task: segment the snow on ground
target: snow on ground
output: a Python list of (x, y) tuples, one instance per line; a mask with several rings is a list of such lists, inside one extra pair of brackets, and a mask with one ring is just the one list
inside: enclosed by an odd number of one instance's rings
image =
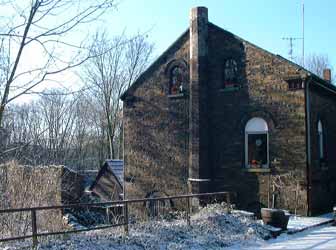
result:
[(328, 222), (333, 218), (333, 214), (331, 212), (330, 214), (326, 214), (321, 216), (315, 217), (294, 216), (291, 216), (289, 220), (288, 227), (287, 227), (289, 232), (301, 231), (306, 228), (310, 228), (312, 226), (319, 224)]
[(243, 244), (239, 243), (227, 248), (227, 250), (238, 250), (242, 249), (247, 250), (295, 250), (336, 250), (336, 226), (328, 226), (322, 226), (318, 227), (292, 235), (284, 234), (280, 235), (278, 238), (267, 241), (263, 241), (259, 240), (255, 242), (250, 241)]
[[(242, 211), (234, 210), (231, 214), (227, 214), (225, 206), (217, 204), (218, 205), (210, 205), (191, 217), (191, 227), (188, 227), (184, 217), (177, 220), (163, 221), (152, 221), (148, 223), (138, 223), (130, 225), (130, 233), (128, 237), (123, 237), (122, 228), (109, 229), (78, 234), (67, 235), (47, 240), (44, 237), (39, 248), (41, 250), (113, 250), (179, 250), (186, 249), (195, 250), (216, 249), (237, 250), (241, 249), (252, 250), (280, 250), (284, 249), (303, 250), (332, 249), (336, 250), (336, 227), (328, 225), (314, 228), (298, 233), (289, 235), (285, 233), (281, 234), (278, 238), (265, 241), (264, 239), (270, 238), (270, 233), (260, 221), (253, 220), (253, 216), (249, 213)], [(326, 216), (316, 217), (294, 217), (290, 220), (289, 227), (293, 229), (297, 229), (309, 227), (331, 219), (331, 214)], [(30, 249), (31, 242), (16, 242), (9, 245), (0, 245), (0, 249), (7, 250)]]
[[(40, 244), (40, 250), (44, 250), (48, 249), (53, 250), (90, 250), (97, 249), (138, 250), (142, 249), (151, 250), (159, 250), (163, 249), (176, 250), (188, 249), (192, 250), (215, 249), (225, 249), (229, 246), (240, 243), (244, 241), (262, 241), (263, 238), (270, 238), (270, 233), (262, 224), (252, 219), (244, 213), (238, 212), (230, 214), (226, 214), (226, 207), (219, 205), (210, 205), (191, 217), (191, 227), (188, 226), (185, 220), (163, 221), (153, 221), (148, 223), (136, 224), (130, 225), (130, 233), (128, 237), (122, 237), (121, 229), (113, 229), (109, 230), (93, 231), (76, 235), (72, 235), (67, 239), (52, 240)], [(15, 243), (1, 249), (11, 250), (22, 249), (22, 244)]]

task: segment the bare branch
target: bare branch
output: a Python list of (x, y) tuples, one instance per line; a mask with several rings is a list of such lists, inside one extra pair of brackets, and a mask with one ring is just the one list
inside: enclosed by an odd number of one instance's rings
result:
[[(6, 28), (0, 34), (4, 41), (8, 41), (7, 51), (9, 60), (6, 65), (6, 69), (1, 70), (0, 74), (9, 73), (5, 83), (1, 98), (0, 111), (0, 128), (2, 125), (2, 120), (4, 111), (7, 104), (24, 94), (26, 94), (45, 80), (49, 76), (60, 73), (78, 66), (93, 56), (89, 48), (84, 47), (82, 42), (78, 43), (70, 41), (69, 34), (75, 31), (78, 26), (82, 24), (86, 24), (96, 20), (108, 10), (115, 8), (114, 0), (71, 1), (69, 0), (31, 0), (29, 5), (20, 1), (13, 1), (6, 4), (14, 11), (16, 15), (10, 18)], [(32, 48), (30, 44), (37, 44), (41, 47), (36, 50), (43, 58), (37, 67), (23, 70), (20, 73), (23, 52)], [(24, 82), (20, 81), (21, 86), (26, 86), (26, 89), (20, 93), (11, 93), (13, 83), (19, 79), (24, 79)], [(10, 50), (16, 52), (15, 56), (10, 55)], [(65, 53), (71, 49), (71, 53)], [(4, 5), (7, 3), (0, 3)]]

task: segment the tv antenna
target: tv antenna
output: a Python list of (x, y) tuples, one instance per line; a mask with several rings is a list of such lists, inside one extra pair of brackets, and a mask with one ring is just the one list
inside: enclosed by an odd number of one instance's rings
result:
[(294, 54), (293, 56), (294, 52), (294, 41), (298, 40), (302, 40), (304, 38), (296, 37), (283, 37), (282, 40), (288, 40), (289, 42), (289, 50), (288, 55), (289, 53), (289, 59), (293, 61), (294, 59)]
[(305, 45), (304, 40), (305, 42), (304, 35), (304, 27), (305, 29), (304, 22), (304, 0), (302, 0), (302, 37), (283, 37), (282, 40), (288, 40), (289, 42), (289, 50), (288, 55), (289, 53), (289, 59), (293, 61), (294, 59), (294, 41), (298, 40), (302, 40), (302, 62), (301, 62), (303, 67), (304, 67), (304, 63), (305, 49)]

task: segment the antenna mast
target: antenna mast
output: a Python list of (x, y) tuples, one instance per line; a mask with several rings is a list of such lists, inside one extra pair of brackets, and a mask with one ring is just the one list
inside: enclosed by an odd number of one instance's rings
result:
[(302, 0), (302, 37), (283, 37), (282, 40), (288, 40), (289, 42), (289, 50), (288, 55), (289, 53), (289, 59), (293, 61), (294, 59), (294, 55), (293, 57), (294, 52), (292, 51), (294, 51), (293, 46), (294, 48), (294, 43), (292, 43), (296, 40), (302, 40), (302, 60), (301, 64), (303, 68), (304, 66), (304, 58), (305, 54), (304, 31), (304, 0)]
[(305, 62), (304, 59), (305, 52), (304, 47), (305, 47), (304, 38), (304, 0), (302, 0), (302, 66), (304, 67)]

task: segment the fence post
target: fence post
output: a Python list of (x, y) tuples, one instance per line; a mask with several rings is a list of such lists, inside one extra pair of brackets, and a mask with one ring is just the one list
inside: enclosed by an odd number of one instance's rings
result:
[(126, 203), (128, 202), (124, 203), (124, 234), (127, 236), (129, 233), (128, 222), (129, 224), (128, 211), (128, 203)]
[(190, 209), (191, 211), (190, 202), (190, 197), (187, 197), (187, 214), (186, 212), (187, 219), (187, 223), (189, 227), (191, 223), (190, 222)]
[(37, 230), (36, 215), (36, 211), (37, 210), (33, 209), (31, 211), (32, 228), (32, 233), (33, 245), (33, 249), (37, 249), (38, 243), (37, 234)]
[(230, 193), (227, 193), (226, 196), (227, 201), (228, 213), (231, 213), (231, 204), (230, 197)]
[(106, 224), (110, 224), (110, 215), (109, 217), (110, 211), (108, 205), (106, 208), (106, 221), (107, 219)]
[(155, 205), (156, 209), (156, 220), (159, 220), (160, 218), (160, 206), (159, 208), (160, 204), (160, 201), (158, 200), (156, 200), (156, 207)]

